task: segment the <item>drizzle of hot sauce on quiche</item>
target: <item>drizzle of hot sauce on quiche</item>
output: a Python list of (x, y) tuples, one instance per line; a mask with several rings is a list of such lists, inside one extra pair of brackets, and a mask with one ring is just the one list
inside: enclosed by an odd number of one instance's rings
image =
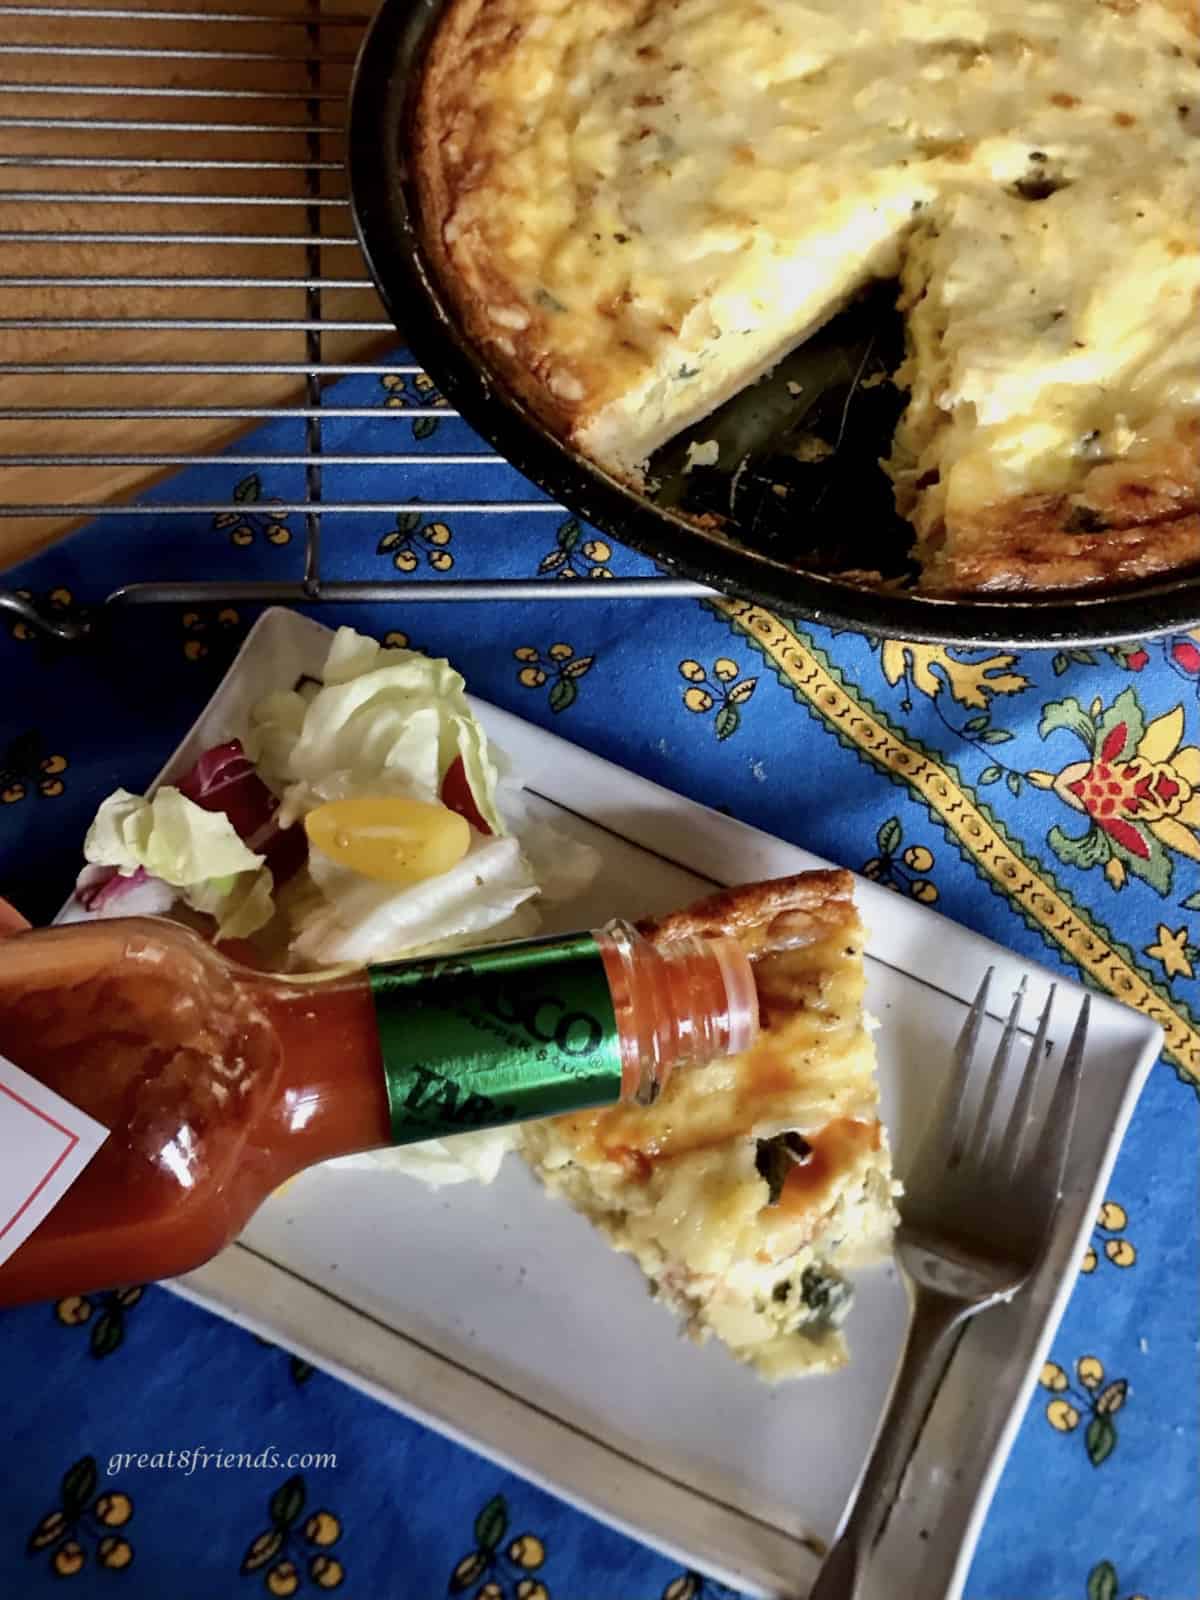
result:
[(780, 1216), (788, 1216), (808, 1212), (833, 1185), (839, 1175), (855, 1162), (864, 1150), (878, 1151), (882, 1140), (879, 1121), (865, 1121), (849, 1118), (838, 1118), (818, 1133), (804, 1136), (813, 1153), (805, 1163), (794, 1165), (787, 1175), (778, 1203)]
[[(770, 1119), (771, 1106), (795, 1089), (799, 1064), (770, 1046), (760, 1043), (736, 1064), (736, 1080), (728, 1111), (715, 1127), (697, 1128), (684, 1119), (652, 1120), (638, 1107), (618, 1106), (582, 1113), (562, 1119), (583, 1159), (615, 1161), (636, 1181), (648, 1182), (658, 1163), (725, 1146), (739, 1138), (751, 1139)], [(804, 1208), (864, 1147), (876, 1151), (880, 1145), (879, 1122), (835, 1115), (823, 1128), (803, 1135), (813, 1155), (789, 1174), (780, 1203), (785, 1210)]]

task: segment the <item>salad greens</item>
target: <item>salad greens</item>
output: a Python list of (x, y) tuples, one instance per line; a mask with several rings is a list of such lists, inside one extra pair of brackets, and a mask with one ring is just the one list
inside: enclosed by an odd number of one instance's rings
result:
[(259, 868), (263, 858), (247, 849), (224, 813), (204, 811), (175, 787), (163, 786), (151, 801), (120, 788), (103, 802), (85, 838), (84, 857), (94, 864), (113, 866), (132, 874), (138, 867), (178, 888)]
[(441, 798), (443, 781), (459, 758), (479, 813), (494, 835), (506, 831), (495, 802), (497, 771), (485, 734), (467, 704), (464, 680), (448, 663), (402, 649), (385, 647), (344, 627), (334, 636), (320, 685), (306, 684), (295, 690), (271, 695), (253, 709), (246, 749), (264, 779), (283, 794), (283, 812), (289, 820), (321, 803), (354, 794), (398, 793), (433, 802)]
[[(120, 788), (103, 802), (85, 838), (84, 856), (91, 865), (117, 869), (119, 875), (131, 879), (139, 872), (178, 891), (178, 897), (195, 911), (212, 915), (218, 924), (218, 938), (246, 937), (269, 922), (274, 913), (272, 876), (262, 856), (248, 849), (224, 812), (204, 810), (173, 786), (163, 786), (150, 800)], [(113, 914), (128, 913), (118, 898), (112, 901)]]
[(373, 881), (310, 850), (307, 871), (308, 892), (288, 897), (293, 924), (290, 950), (308, 964), (394, 960), (411, 954), (448, 950), (532, 932), (537, 922), (520, 910), (540, 889), (517, 840), (510, 836), (496, 802), (498, 772), (485, 734), (466, 701), (464, 680), (448, 663), (402, 649), (384, 647), (344, 627), (334, 636), (320, 683), (306, 681), (293, 690), (270, 694), (252, 709), (244, 746), (263, 779), (282, 796), (279, 819), (284, 826), (324, 803), (357, 795), (402, 795), (425, 801), (442, 801), (448, 776), (458, 768), (466, 781), (474, 815), (489, 831), (474, 826), (468, 856), (447, 872), (415, 884), (401, 886)]

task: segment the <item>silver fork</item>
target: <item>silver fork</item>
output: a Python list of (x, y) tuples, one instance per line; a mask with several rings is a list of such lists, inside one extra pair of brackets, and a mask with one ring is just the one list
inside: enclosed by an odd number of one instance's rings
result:
[(875, 1442), (847, 1520), (820, 1571), (808, 1600), (855, 1600), (871, 1552), (884, 1528), (927, 1416), (966, 1321), (1020, 1291), (1039, 1264), (1050, 1235), (1058, 1204), (1077, 1101), (1090, 1004), (1085, 997), (1056, 1080), (1040, 1136), (1036, 1136), (1034, 1104), (1039, 1078), (1047, 1072), (1046, 1041), (1055, 991), (1052, 987), (1007, 1119), (998, 1110), (1019, 1024), (1025, 982), (1021, 984), (973, 1113), (971, 1089), (982, 1074), (975, 1055), (993, 973), (989, 968), (956, 1044), (954, 1067), (905, 1183), (895, 1251), (909, 1288), (912, 1314), (907, 1340)]

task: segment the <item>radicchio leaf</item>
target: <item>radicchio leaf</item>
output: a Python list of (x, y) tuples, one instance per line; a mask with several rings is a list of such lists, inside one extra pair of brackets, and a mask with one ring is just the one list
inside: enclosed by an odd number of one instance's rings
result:
[(209, 749), (200, 756), (191, 770), (176, 782), (181, 793), (204, 810), (224, 813), (247, 847), (264, 856), (277, 888), (298, 871), (307, 858), (307, 837), (299, 824), (281, 830), (276, 823), (279, 800), (258, 774), (237, 738)]
[(82, 869), (76, 881), (75, 901), (84, 913), (95, 916), (161, 915), (169, 911), (176, 898), (177, 890), (140, 868), (131, 874), (123, 875), (115, 867), (89, 864)]

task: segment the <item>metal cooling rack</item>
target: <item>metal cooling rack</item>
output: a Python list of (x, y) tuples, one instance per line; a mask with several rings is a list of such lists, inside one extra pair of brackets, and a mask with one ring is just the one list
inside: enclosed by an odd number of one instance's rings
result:
[[(205, 459), (251, 423), (278, 418), (303, 421), (303, 448), (291, 454), (238, 452), (224, 459), (244, 468), (303, 466), (304, 497), (270, 509), (303, 517), (304, 538), (295, 580), (282, 583), (142, 582), (115, 591), (107, 606), (161, 603), (521, 600), (703, 596), (703, 585), (667, 578), (565, 584), (557, 580), (330, 582), (321, 578), (321, 518), (332, 513), (387, 514), (413, 508), (415, 490), (422, 514), (561, 512), (551, 501), (438, 502), (420, 497), (421, 473), (453, 456), (391, 452), (362, 457), (326, 447), (329, 420), (376, 415), (379, 407), (325, 404), (328, 384), (353, 372), (414, 377), (420, 369), (378, 361), (397, 336), (371, 286), (351, 225), (343, 160), (343, 108), (355, 54), (368, 15), (339, 0), (260, 0), (251, 7), (0, 3), (0, 539), (0, 549), (30, 551), (82, 521), (117, 515), (151, 515), (182, 537), (182, 517), (238, 513), (238, 502), (136, 502), (137, 491), (155, 478)], [(333, 495), (325, 469), (365, 462), (395, 469), (398, 498), (371, 504)], [(0, 588), (0, 610), (64, 641), (75, 641), (92, 625), (39, 611), (28, 598)], [(405, 418), (454, 416), (452, 410), (406, 405)], [(502, 463), (494, 453), (457, 459)]]

